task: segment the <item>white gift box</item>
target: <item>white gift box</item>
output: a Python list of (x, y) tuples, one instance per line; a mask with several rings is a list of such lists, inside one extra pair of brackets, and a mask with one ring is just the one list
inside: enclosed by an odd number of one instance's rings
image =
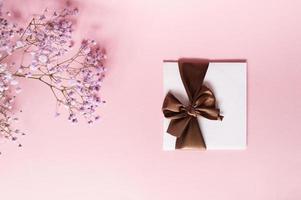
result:
[[(246, 133), (247, 123), (246, 113), (247, 115), (247, 106), (246, 102), (247, 98), (247, 66), (246, 62), (209, 62), (209, 66), (203, 83), (208, 86), (213, 91), (217, 101), (217, 106), (221, 111), (221, 113), (224, 117), (222, 121), (216, 120), (210, 120), (200, 116), (197, 118), (206, 144), (207, 150), (220, 150), (224, 149), (233, 150), (245, 149), (247, 144)], [(183, 103), (188, 104), (188, 97), (181, 79), (177, 61), (164, 61), (163, 67), (164, 89), (164, 96), (170, 91)], [(170, 119), (164, 118), (163, 143), (163, 150), (175, 150), (176, 137), (173, 136), (166, 132), (170, 121)]]

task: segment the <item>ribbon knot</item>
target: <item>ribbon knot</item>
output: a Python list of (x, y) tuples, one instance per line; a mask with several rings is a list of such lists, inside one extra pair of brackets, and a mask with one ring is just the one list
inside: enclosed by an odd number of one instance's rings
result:
[(187, 61), (186, 59), (182, 59), (178, 61), (179, 65), (179, 70), (183, 84), (185, 88), (187, 95), (189, 99), (189, 103), (187, 107), (181, 102), (170, 92), (166, 95), (163, 103), (162, 110), (165, 117), (171, 119), (167, 132), (173, 136), (177, 137), (176, 144), (176, 149), (191, 148), (205, 149), (206, 147), (204, 140), (197, 118), (199, 116), (201, 116), (211, 120), (221, 120), (224, 118), (220, 114), (220, 110), (216, 106), (216, 101), (215, 97), (213, 93), (208, 87), (203, 84), (204, 78), (208, 68), (209, 62), (191, 61)]
[(185, 112), (186, 110), (187, 114), (193, 117), (197, 117), (198, 114), (194, 106), (190, 105), (185, 107)]

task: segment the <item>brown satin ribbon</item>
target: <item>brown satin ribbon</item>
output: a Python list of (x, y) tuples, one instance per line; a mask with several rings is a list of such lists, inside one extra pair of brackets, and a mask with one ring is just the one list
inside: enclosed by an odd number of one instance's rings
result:
[(189, 105), (183, 105), (170, 91), (166, 96), (164, 100), (162, 110), (165, 117), (171, 119), (167, 132), (177, 138), (176, 143), (176, 149), (189, 149), (193, 148), (202, 149), (206, 149), (206, 147), (203, 136), (198, 123), (197, 116), (202, 116), (211, 120), (221, 120), (224, 118), (220, 114), (220, 110), (215, 107), (216, 100), (212, 91), (207, 87), (203, 83), (208, 68), (209, 62), (207, 61), (200, 61), (181, 59), (178, 62), (180, 75), (187, 94), (189, 99)]

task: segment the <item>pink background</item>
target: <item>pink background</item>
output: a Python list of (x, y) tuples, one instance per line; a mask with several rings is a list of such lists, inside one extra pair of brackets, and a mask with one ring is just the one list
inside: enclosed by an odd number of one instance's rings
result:
[[(89, 200), (103, 199), (118, 200), (163, 200), (172, 199), (177, 200), (188, 199), (229, 200), (301, 200), (301, 133), (300, 129), (301, 109), (301, 82), (300, 78), (301, 38), (301, 1), (297, 0), (158, 0), (118, 0), (83, 0), (77, 3), (81, 11), (78, 23), (77, 37), (87, 36), (97, 38), (107, 47), (109, 59), (109, 70), (102, 92), (107, 104), (101, 108), (102, 122), (91, 126), (85, 124), (71, 125), (64, 117), (53, 118), (55, 104), (52, 94), (43, 86), (34, 82), (26, 83), (19, 98), (20, 105), (23, 110), (21, 126), (29, 134), (22, 139), (23, 148), (18, 148), (10, 143), (0, 144), (3, 154), (0, 158), (0, 200), (52, 200), (56, 199)], [(172, 152), (162, 152), (162, 115), (160, 109), (163, 98), (162, 87), (162, 59), (176, 59), (183, 56), (217, 59), (248, 59), (248, 149), (244, 151)], [(21, 19), (28, 19), (29, 14), (36, 13), (46, 6), (60, 6), (61, 2), (30, 0), (7, 0), (7, 7), (22, 15)]]

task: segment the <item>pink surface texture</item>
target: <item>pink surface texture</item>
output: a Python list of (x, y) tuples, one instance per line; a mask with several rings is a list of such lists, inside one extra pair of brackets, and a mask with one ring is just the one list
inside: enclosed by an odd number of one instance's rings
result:
[[(108, 54), (108, 71), (102, 91), (107, 104), (100, 109), (102, 120), (93, 126), (88, 126), (83, 122), (75, 125), (68, 122), (65, 115), (54, 119), (55, 101), (51, 93), (42, 85), (32, 82), (26, 82), (18, 101), (23, 112), (20, 126), (29, 134), (22, 138), (23, 147), (19, 148), (9, 143), (1, 144), (2, 154), (0, 158), (0, 200), (97, 200), (101, 199), (116, 200), (197, 200), (301, 200), (301, 133), (300, 129), (301, 109), (301, 60), (301, 1), (297, 0), (154, 0), (83, 0), (75, 3), (80, 9), (77, 37), (94, 37), (106, 46)], [(161, 109), (163, 99), (162, 60), (167, 59), (177, 59), (181, 57), (189, 57), (219, 59), (247, 59), (248, 65), (248, 149), (243, 151), (212, 151), (202, 152), (186, 151), (166, 152), (162, 151), (162, 135), (163, 121)], [(59, 6), (63, 2), (30, 0), (7, 0), (7, 8), (12, 9), (27, 21), (30, 14), (41, 12), (44, 7)]]

